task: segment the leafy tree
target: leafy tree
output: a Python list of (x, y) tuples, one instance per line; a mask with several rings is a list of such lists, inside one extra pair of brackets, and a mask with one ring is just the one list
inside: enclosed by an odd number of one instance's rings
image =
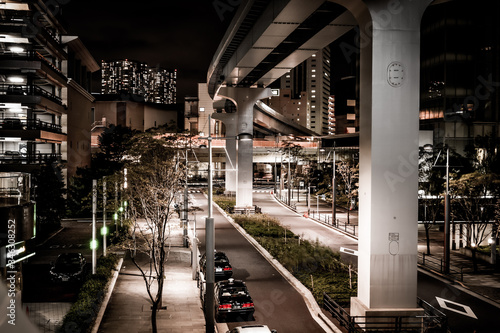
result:
[(452, 214), (457, 218), (466, 221), (465, 235), (467, 246), (471, 247), (474, 268), (474, 272), (477, 272), (477, 267), (476, 252), (477, 248), (489, 235), (488, 231), (489, 225), (488, 221), (494, 217), (494, 205), (495, 201), (490, 194), (493, 187), (498, 186), (500, 181), (497, 175), (489, 173), (486, 174), (479, 171), (475, 171), (461, 176), (460, 178), (450, 180), (450, 191), (452, 195), (451, 199), (453, 207)]
[(34, 199), (37, 204), (36, 208), (38, 231), (43, 235), (44, 235), (60, 227), (60, 223), (65, 214), (65, 203), (64, 196), (65, 192), (61, 166), (55, 162), (52, 162), (44, 165), (38, 170), (32, 174), (33, 180), (35, 187)]
[[(132, 233), (133, 240), (128, 243), (131, 252), (132, 260), (140, 272), (144, 280), (149, 298), (152, 304), (151, 324), (153, 333), (157, 333), (157, 325), (156, 320), (157, 312), (162, 306), (162, 297), (165, 273), (165, 265), (168, 255), (169, 221), (175, 213), (174, 202), (177, 193), (182, 189), (185, 170), (177, 155), (178, 147), (176, 139), (171, 137), (162, 137), (149, 133), (142, 133), (135, 136), (132, 141), (131, 148), (128, 153), (129, 158), (126, 165), (128, 172), (128, 195), (130, 199), (131, 218), (134, 226)], [(139, 219), (144, 221), (146, 228), (138, 228)], [(142, 261), (145, 256), (146, 264)]]
[(112, 124), (99, 136), (99, 152), (95, 153), (92, 159), (92, 168), (97, 171), (101, 175), (110, 175), (117, 171), (122, 169), (124, 164), (124, 159), (129, 149), (131, 139), (137, 131), (132, 130), (130, 127), (124, 127), (120, 125), (116, 126)]
[(434, 167), (435, 164), (444, 162), (441, 160), (437, 161), (432, 151), (421, 150), (419, 160), (419, 198), (424, 208), (424, 213), (422, 217), (424, 225), (426, 237), (427, 256), (431, 254), (430, 245), (430, 239), (429, 232), (431, 227), (436, 223), (438, 216), (441, 216), (444, 209), (443, 204), (443, 195), (445, 191), (445, 177), (444, 168)]

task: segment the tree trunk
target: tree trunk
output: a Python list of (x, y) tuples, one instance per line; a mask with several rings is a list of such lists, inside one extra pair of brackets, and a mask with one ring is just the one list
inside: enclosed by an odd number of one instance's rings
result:
[(157, 318), (158, 302), (153, 302), (152, 305), (151, 309), (152, 311), (151, 315), (152, 333), (157, 333)]
[(476, 254), (476, 247), (472, 247), (471, 249), (472, 253), (473, 268), (473, 272), (476, 273), (478, 272), (478, 268)]
[(430, 249), (430, 238), (429, 233), (430, 225), (429, 227), (426, 223), (424, 226), (425, 226), (426, 239), (427, 251), (427, 255), (429, 255), (431, 254)]

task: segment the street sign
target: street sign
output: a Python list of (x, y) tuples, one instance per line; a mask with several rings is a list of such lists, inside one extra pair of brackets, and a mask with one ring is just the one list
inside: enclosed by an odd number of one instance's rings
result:
[(355, 250), (342, 247), (340, 248), (340, 252), (341, 252), (353, 255), (358, 256), (358, 251)]

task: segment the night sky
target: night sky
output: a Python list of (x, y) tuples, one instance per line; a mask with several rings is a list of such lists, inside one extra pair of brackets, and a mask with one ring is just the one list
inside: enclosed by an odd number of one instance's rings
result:
[[(135, 1), (126, 1), (66, 0), (59, 3), (68, 2), (61, 6), (62, 17), (66, 24), (69, 34), (79, 36), (96, 61), (126, 59), (145, 62), (151, 67), (157, 66), (171, 70), (177, 69), (177, 102), (182, 103), (185, 96), (197, 96), (197, 83), (206, 82), (207, 71), (213, 56), (240, 1), (227, 0), (153, 1), (149, 0)], [(94, 86), (93, 91), (100, 92), (100, 86)]]

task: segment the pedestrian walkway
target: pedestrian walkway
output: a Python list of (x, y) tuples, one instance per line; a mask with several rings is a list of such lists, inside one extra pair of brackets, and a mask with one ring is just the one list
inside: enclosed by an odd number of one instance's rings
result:
[[(158, 331), (164, 333), (178, 332), (199, 333), (205, 332), (205, 321), (196, 281), (192, 279), (191, 256), (190, 250), (183, 247), (182, 229), (177, 218), (170, 222), (170, 235), (171, 245), (166, 266), (166, 278), (163, 295), (163, 305), (167, 309), (160, 310), (157, 315), (157, 321)], [(151, 304), (147, 294), (144, 280), (128, 255), (126, 255), (114, 289), (98, 331), (103, 333), (126, 332), (135, 332), (142, 333), (151, 332)]]

